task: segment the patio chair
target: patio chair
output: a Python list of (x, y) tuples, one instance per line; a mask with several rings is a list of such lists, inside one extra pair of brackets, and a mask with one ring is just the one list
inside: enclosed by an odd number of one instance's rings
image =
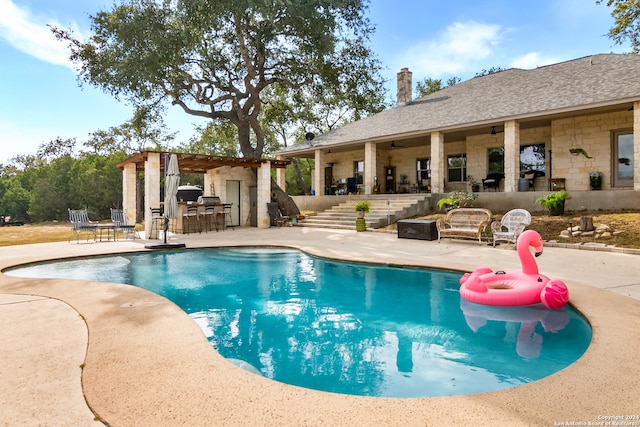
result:
[(485, 179), (482, 179), (483, 190), (486, 190), (492, 188), (493, 188), (495, 192), (499, 190), (500, 182), (504, 178), (504, 174), (498, 173), (489, 173)]
[(531, 215), (527, 210), (521, 209), (514, 209), (509, 211), (502, 217), (501, 221), (496, 221), (492, 222), (491, 227), (493, 238), (493, 246), (495, 247), (497, 241), (504, 241), (515, 244), (519, 236), (531, 222)]
[(536, 191), (535, 190), (534, 183), (535, 185), (535, 176), (536, 178), (535, 172), (531, 171), (533, 172), (528, 172), (523, 174), (523, 179), (527, 180), (528, 182), (528, 189)]
[(80, 235), (83, 232), (87, 234), (87, 241), (89, 241), (89, 236), (93, 235), (94, 243), (96, 240), (98, 226), (97, 223), (92, 222), (89, 220), (88, 213), (86, 209), (78, 210), (73, 210), (69, 208), (68, 210), (69, 214), (69, 220), (72, 225), (72, 233), (69, 237), (69, 243), (72, 236), (75, 235), (78, 244)]
[(280, 227), (284, 224), (292, 225), (288, 216), (283, 216), (280, 211), (277, 203), (273, 202), (267, 204), (268, 212), (270, 219), (270, 226), (277, 225), (275, 226)]
[(116, 235), (118, 231), (122, 231), (123, 235), (123, 238), (127, 239), (129, 235), (133, 236), (133, 239), (140, 238), (136, 228), (135, 224), (128, 224), (126, 218), (124, 210), (120, 209), (115, 209), (111, 208), (111, 221), (115, 224)]

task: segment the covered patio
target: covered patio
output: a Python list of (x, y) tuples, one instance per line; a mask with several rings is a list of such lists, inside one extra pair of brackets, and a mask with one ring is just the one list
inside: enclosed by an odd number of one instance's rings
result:
[(137, 189), (136, 184), (138, 173), (144, 173), (143, 206), (145, 230), (145, 235), (149, 236), (152, 222), (151, 208), (161, 207), (161, 197), (160, 184), (169, 154), (177, 154), (180, 174), (204, 174), (204, 196), (218, 196), (223, 201), (228, 200), (227, 181), (238, 181), (237, 208), (239, 226), (248, 226), (254, 223), (257, 228), (268, 228), (270, 223), (266, 204), (271, 201), (271, 169), (276, 168), (276, 183), (284, 189), (285, 181), (284, 169), (290, 160), (253, 159), (186, 153), (174, 153), (155, 151), (143, 151), (118, 164), (123, 174), (123, 208), (129, 222), (134, 222), (138, 216)]

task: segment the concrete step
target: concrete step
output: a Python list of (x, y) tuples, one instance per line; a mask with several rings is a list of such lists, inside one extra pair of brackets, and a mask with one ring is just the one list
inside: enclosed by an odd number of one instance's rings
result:
[(300, 226), (327, 228), (350, 229), (355, 228), (355, 221), (357, 217), (354, 206), (361, 198), (371, 201), (371, 211), (364, 217), (368, 228), (378, 228), (396, 222), (400, 219), (412, 217), (426, 211), (430, 195), (417, 194), (415, 195), (383, 195), (363, 196), (349, 200), (298, 222)]

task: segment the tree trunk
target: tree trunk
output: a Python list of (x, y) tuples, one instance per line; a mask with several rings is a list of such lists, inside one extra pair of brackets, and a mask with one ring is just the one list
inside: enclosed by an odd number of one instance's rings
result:
[(582, 231), (592, 231), (594, 230), (593, 219), (592, 217), (582, 216), (580, 219), (580, 225), (579, 230)]
[(282, 215), (292, 217), (301, 213), (299, 209), (291, 197), (281, 188), (277, 184), (273, 177), (271, 179), (271, 190), (272, 194), (271, 197), (272, 201), (277, 203), (280, 211)]
[(292, 164), (296, 173), (296, 176), (299, 183), (302, 189), (305, 194), (310, 194), (311, 190), (310, 186), (305, 180), (300, 169), (300, 167), (297, 159), (293, 157), (292, 162)]

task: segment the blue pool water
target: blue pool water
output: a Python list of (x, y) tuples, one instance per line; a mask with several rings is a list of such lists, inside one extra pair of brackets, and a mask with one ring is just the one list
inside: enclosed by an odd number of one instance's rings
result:
[(554, 312), (541, 306), (517, 307), (488, 307), (465, 302), (459, 295), (459, 273), (415, 268), (400, 268), (340, 262), (310, 256), (295, 250), (265, 248), (227, 249), (143, 253), (46, 263), (13, 270), (6, 273), (24, 277), (51, 277), (96, 280), (133, 284), (167, 297), (188, 313), (202, 329), (214, 348), (233, 362), (269, 378), (286, 383), (319, 390), (357, 395), (393, 397), (416, 397), (469, 394), (508, 388), (540, 379), (568, 366), (583, 354), (591, 341), (591, 329), (587, 321), (569, 306)]

